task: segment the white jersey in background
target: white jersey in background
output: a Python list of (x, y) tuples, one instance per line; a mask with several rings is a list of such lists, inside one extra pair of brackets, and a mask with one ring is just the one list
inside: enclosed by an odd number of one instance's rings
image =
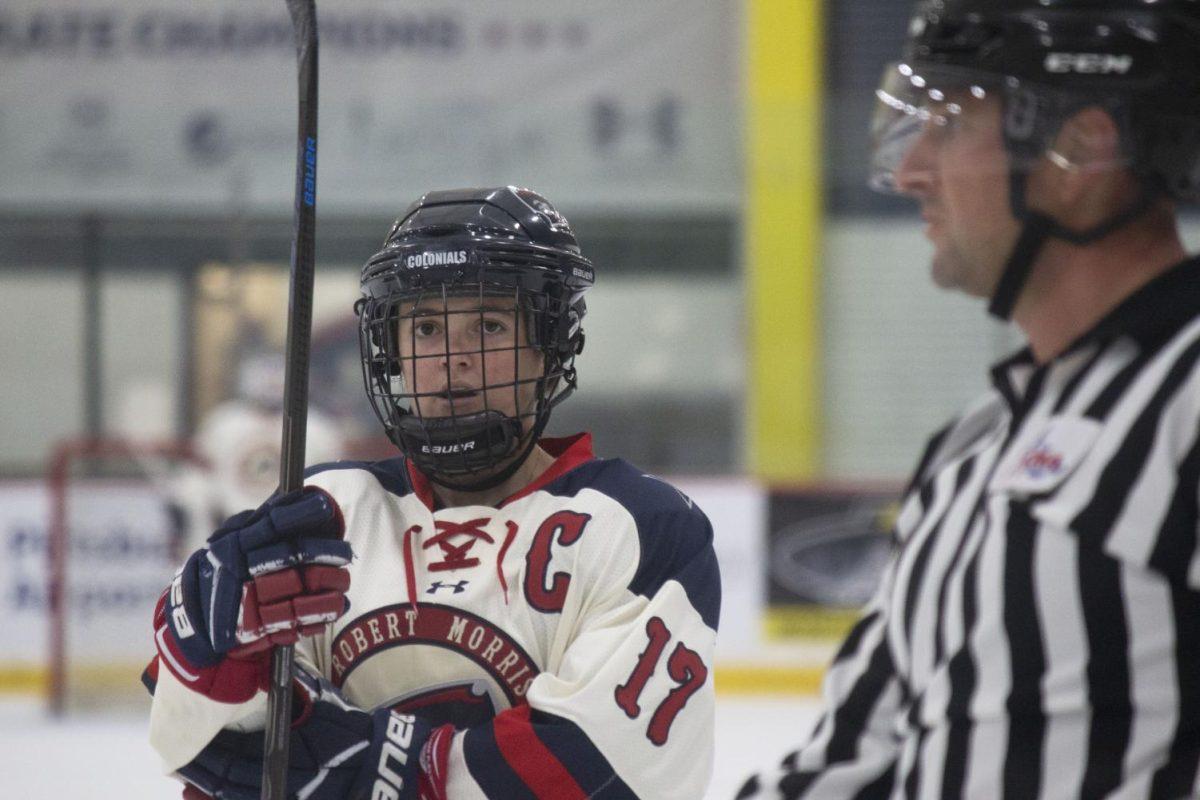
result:
[[(256, 508), (274, 492), (279, 483), (282, 416), (279, 411), (248, 402), (234, 400), (217, 405), (204, 419), (196, 434), (195, 449), (211, 468), (212, 494), (213, 501), (228, 512), (226, 516), (242, 510)], [(344, 452), (343, 438), (334, 420), (316, 409), (309, 408), (305, 448), (306, 463), (315, 464), (339, 460)]]
[[(256, 508), (275, 492), (279, 483), (282, 416), (278, 410), (244, 400), (231, 400), (218, 405), (202, 421), (193, 441), (194, 451), (206, 466), (186, 470), (172, 479), (170, 500), (178, 528), (180, 553), (187, 553), (205, 545), (207, 538), (222, 521), (239, 511)], [(345, 440), (335, 420), (316, 409), (309, 408), (304, 461), (313, 464), (336, 461), (345, 455)]]

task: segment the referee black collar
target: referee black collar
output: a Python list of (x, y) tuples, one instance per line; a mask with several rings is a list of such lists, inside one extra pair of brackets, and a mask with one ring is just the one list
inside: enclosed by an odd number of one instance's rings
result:
[(1145, 348), (1152, 349), (1158, 347), (1200, 314), (1200, 255), (1188, 258), (1152, 279), (1133, 293), (1067, 348), (1064, 355), (1075, 351), (1091, 342), (1109, 342), (1123, 335), (1129, 335)]
[(992, 383), (1010, 405), (1015, 407), (1028, 392), (1030, 381), (1044, 373), (1045, 369), (1062, 363), (1093, 343), (1104, 344), (1126, 334), (1144, 348), (1151, 350), (1157, 348), (1190, 321), (1200, 316), (1200, 255), (1190, 257), (1157, 276), (1135, 291), (1046, 365), (1038, 365), (1031, 348), (1027, 346), (998, 362), (991, 369)]

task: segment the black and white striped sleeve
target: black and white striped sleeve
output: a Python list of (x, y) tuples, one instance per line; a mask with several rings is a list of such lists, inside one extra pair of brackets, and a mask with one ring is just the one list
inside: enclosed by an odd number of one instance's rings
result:
[(891, 778), (899, 751), (899, 740), (895, 733), (895, 721), (901, 701), (901, 684), (896, 678), (887, 642), (887, 600), (891, 582), (885, 578), (870, 605), (843, 643), (823, 681), (824, 711), (805, 746), (785, 756), (777, 766), (749, 779), (737, 795), (739, 800), (794, 800), (812, 793), (832, 797), (884, 797), (890, 789)]

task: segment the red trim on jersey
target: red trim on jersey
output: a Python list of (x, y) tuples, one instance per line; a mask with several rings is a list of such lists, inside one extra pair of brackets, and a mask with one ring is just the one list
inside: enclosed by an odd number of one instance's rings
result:
[(270, 685), (270, 657), (268, 649), (243, 657), (228, 655), (215, 664), (206, 668), (196, 668), (189, 663), (177, 644), (165, 618), (165, 592), (157, 604), (155, 615), (155, 642), (157, 647), (159, 663), (165, 665), (170, 673), (189, 689), (218, 702), (234, 704), (247, 702), (260, 690), (265, 691)]
[(432, 484), (424, 474), (419, 471), (411, 461), (405, 460), (406, 467), (410, 482), (417, 497), (428, 509), (433, 510), (435, 505), (435, 497)]
[(410, 606), (415, 613), (417, 609), (417, 602), (415, 568), (413, 564), (412, 535), (420, 533), (422, 529), (420, 525), (413, 525), (405, 531), (403, 539), (403, 552), (405, 571), (406, 588)]
[(533, 481), (517, 492), (501, 501), (496, 507), (500, 508), (522, 497), (529, 495), (570, 471), (583, 464), (594, 459), (591, 434), (586, 432), (563, 438), (545, 438), (539, 441), (539, 446), (555, 459), (551, 466)]
[(147, 665), (142, 674), (155, 684), (156, 684), (159, 678), (160, 661), (158, 656), (156, 654)]
[(531, 709), (528, 705), (504, 711), (493, 719), (493, 727), (497, 746), (506, 762), (539, 800), (586, 800), (587, 795), (564, 766), (537, 736), (530, 722)]
[(447, 800), (446, 785), (448, 775), (449, 753), (455, 734), (455, 727), (450, 724), (444, 724), (433, 731), (420, 752), (420, 772), (418, 782), (418, 792), (420, 800)]
[(503, 568), (503, 562), (506, 554), (517, 534), (519, 529), (517, 523), (510, 520), (506, 522), (506, 535), (497, 557), (496, 565), (499, 581), (501, 585), (506, 606), (509, 604), (508, 586)]
[[(529, 495), (582, 464), (594, 459), (591, 434), (585, 432), (566, 437), (549, 437), (539, 440), (538, 445), (555, 459), (549, 468), (530, 483), (512, 495), (501, 501), (496, 507), (500, 508), (522, 497)], [(406, 467), (411, 484), (418, 499), (432, 511), (435, 507), (435, 498), (433, 486), (429, 479), (415, 467), (411, 461), (406, 461)]]

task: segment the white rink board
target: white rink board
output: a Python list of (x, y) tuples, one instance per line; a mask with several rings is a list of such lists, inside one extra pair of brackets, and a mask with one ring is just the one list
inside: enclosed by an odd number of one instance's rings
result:
[[(67, 580), (67, 647), (74, 663), (140, 660), (149, 655), (149, 634), (154, 604), (173, 571), (168, 554), (167, 518), (159, 496), (144, 486), (115, 480), (68, 491), (68, 517), (71, 533)], [(44, 664), (49, 636), (49, 491), (39, 483), (0, 484), (0, 544), (6, 557), (0, 563), (0, 583), (4, 588), (0, 603), (0, 640), (3, 644), (4, 666)]]
[(762, 616), (765, 606), (765, 538), (767, 519), (767, 496), (763, 488), (748, 480), (730, 479), (708, 479), (679, 477), (668, 479), (694, 501), (708, 517), (714, 528), (714, 542), (722, 578), (722, 604), (717, 644), (717, 662), (741, 659), (761, 649)]
[[(176, 566), (167, 558), (168, 524), (161, 498), (149, 487), (107, 480), (100, 485), (72, 490), (69, 509), (74, 537), (70, 563), (68, 637), (69, 662), (83, 667), (93, 662), (147, 660), (152, 653), (151, 622), (153, 607)], [(0, 561), (0, 654), (0, 688), (4, 669), (39, 668), (47, 662), (49, 628), (47, 586), (49, 497), (45, 485), (32, 481), (0, 483), (0, 547), (6, 558)], [(723, 602), (717, 660), (739, 659), (758, 649), (763, 607), (762, 547), (766, 510), (765, 492), (755, 484), (746, 480), (671, 479), (707, 513), (714, 526), (715, 542), (723, 578)]]

